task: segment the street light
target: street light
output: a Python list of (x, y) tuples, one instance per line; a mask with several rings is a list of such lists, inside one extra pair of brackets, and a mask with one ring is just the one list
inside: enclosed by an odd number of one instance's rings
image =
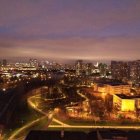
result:
[(5, 92), (6, 90), (6, 88), (1, 89)]

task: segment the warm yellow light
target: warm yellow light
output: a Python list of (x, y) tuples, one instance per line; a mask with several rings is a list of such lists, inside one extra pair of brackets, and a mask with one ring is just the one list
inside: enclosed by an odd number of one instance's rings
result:
[(122, 103), (121, 110), (124, 111), (135, 111), (135, 101), (131, 99), (132, 100), (128, 99), (124, 99), (123, 101), (122, 99)]
[(3, 91), (6, 91), (5, 87), (4, 89), (3, 87)]

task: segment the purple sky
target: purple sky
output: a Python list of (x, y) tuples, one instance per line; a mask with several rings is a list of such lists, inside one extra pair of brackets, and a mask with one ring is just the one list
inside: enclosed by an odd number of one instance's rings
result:
[(55, 60), (87, 59), (88, 60), (103, 60), (120, 59), (125, 60), (136, 59), (140, 59), (140, 0), (0, 0), (0, 58), (13, 57), (24, 57), (45, 58), (49, 58)]

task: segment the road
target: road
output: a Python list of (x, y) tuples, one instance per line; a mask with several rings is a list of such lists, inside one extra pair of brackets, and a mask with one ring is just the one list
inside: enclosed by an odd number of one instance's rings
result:
[[(33, 101), (34, 100), (41, 97), (37, 96), (39, 95), (34, 95), (36, 96), (33, 96), (29, 98), (28, 99), (28, 104), (35, 110), (46, 116), (51, 115), (47, 113), (38, 108), (38, 105), (37, 107)], [(68, 126), (68, 124), (66, 124), (54, 118), (52, 120), (57, 123), (64, 126)], [(52, 117), (54, 116), (55, 112), (53, 111), (51, 111)]]
[(66, 125), (62, 126), (64, 125), (49, 125), (49, 128), (75, 128), (80, 129), (78, 128), (85, 129), (121, 129), (136, 130), (140, 130), (140, 126), (100, 126), (98, 125), (96, 126), (92, 125), (94, 126), (90, 125), (70, 125), (64, 126)]
[[(25, 125), (16, 131), (10, 136), (8, 140), (14, 140), (16, 136), (17, 136), (24, 131), (35, 124), (42, 120), (46, 119), (47, 116), (43, 116), (43, 117), (37, 119)], [(22, 138), (23, 138), (23, 137), (22, 136)]]
[(89, 99), (84, 95), (78, 91), (77, 90), (77, 94), (85, 99), (85, 101), (89, 101)]
[(47, 113), (38, 108), (34, 102), (32, 101), (41, 97), (37, 95), (35, 95), (30, 97), (29, 97), (27, 101), (30, 106), (35, 110), (40, 113), (44, 115), (44, 116), (37, 119), (27, 124), (20, 128), (16, 131), (12, 133), (12, 135), (7, 139), (10, 140), (18, 140), (18, 139), (22, 140), (25, 138), (23, 137), (16, 139), (16, 137), (27, 129), (34, 125), (40, 121), (44, 119), (48, 118), (48, 124), (47, 126), (49, 126), (49, 124), (53, 121), (61, 125), (67, 127), (65, 126), (70, 126), (66, 124), (54, 118), (53, 119), (54, 111), (49, 112), (49, 114), (47, 111)]

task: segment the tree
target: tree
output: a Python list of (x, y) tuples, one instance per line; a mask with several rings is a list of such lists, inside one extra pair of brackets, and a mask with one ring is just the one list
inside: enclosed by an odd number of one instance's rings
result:
[(110, 116), (111, 111), (112, 112), (113, 105), (112, 101), (113, 103), (113, 99), (112, 95), (107, 94), (105, 98), (105, 107), (108, 114)]

